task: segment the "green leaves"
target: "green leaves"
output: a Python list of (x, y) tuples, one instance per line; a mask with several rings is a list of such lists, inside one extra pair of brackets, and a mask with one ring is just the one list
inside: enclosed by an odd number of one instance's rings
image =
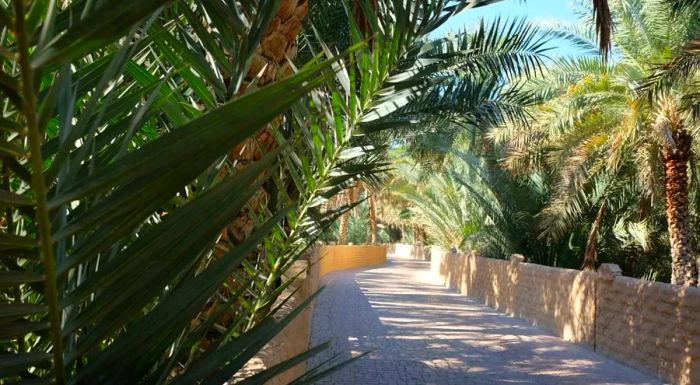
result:
[[(64, 379), (104, 384), (172, 379), (171, 365), (197, 358), (183, 353), (194, 352), (199, 339), (180, 339), (208, 302), (288, 212), (293, 203), (276, 209), (243, 243), (214, 259), (211, 251), (221, 230), (245, 208), (289, 148), (283, 146), (249, 167), (222, 180), (221, 162), (228, 152), (326, 80), (330, 61), (310, 65), (296, 75), (263, 89), (248, 91), (230, 99), (218, 70), (188, 45), (215, 47), (219, 42), (200, 42), (188, 27), (178, 16), (160, 12), (167, 1), (131, 3), (105, 1), (95, 8), (92, 3), (75, 3), (62, 10), (52, 1), (31, 9), (27, 19), (33, 20), (46, 11), (41, 37), (30, 62), (19, 63), (23, 77), (50, 73), (41, 79), (40, 92), (21, 85), (14, 74), (0, 77), (2, 90), (24, 108), (22, 98), (42, 105), (41, 115), (33, 107), (2, 117), (4, 182), (0, 194), (7, 233), (0, 234), (0, 247), (9, 257), (0, 264), (0, 288), (14, 302), (0, 305), (0, 323), (4, 324), (2, 339), (14, 342), (7, 349), (18, 352), (5, 368), (8, 379), (22, 381), (38, 377), (64, 384)], [(247, 63), (274, 13), (276, 2), (261, 2), (260, 15), (236, 15), (253, 23), (235, 32), (253, 46), (237, 50), (237, 76), (247, 73)], [(42, 229), (42, 261), (38, 262), (36, 224), (20, 213), (33, 211), (52, 222)], [(23, 120), (31, 121), (30, 132), (41, 147), (28, 154), (23, 141), (10, 131), (21, 130)], [(255, 332), (256, 342), (232, 339), (253, 356), (278, 328), (265, 333)], [(47, 359), (48, 355), (21, 355), (28, 348), (54, 352), (55, 369), (35, 361)], [(48, 184), (49, 192), (29, 185), (29, 175)], [(234, 368), (218, 366), (218, 377), (229, 376)], [(196, 7), (187, 13), (201, 23)], [(46, 328), (58, 333), (48, 342)], [(214, 350), (209, 357), (229, 360)], [(25, 167), (26, 156), (32, 156), (32, 168)], [(35, 287), (48, 286), (46, 297)], [(28, 58), (30, 47), (24, 46), (23, 58)], [(45, 317), (47, 310), (61, 321)], [(30, 365), (38, 368), (32, 374), (26, 370)], [(40, 303), (54, 301), (49, 308)], [(150, 343), (140, 348), (145, 337)], [(45, 258), (48, 251), (57, 258)], [(232, 75), (231, 67), (222, 71)]]
[(402, 72), (395, 73), (387, 80), (390, 86), (379, 92), (378, 103), (362, 119), (363, 126), (367, 133), (389, 128), (404, 128), (408, 133), (420, 121), (425, 130), (454, 130), (466, 126), (482, 129), (507, 123), (527, 125), (531, 117), (524, 108), (537, 102), (536, 95), (523, 89), (522, 79), (528, 79), (541, 73), (547, 50), (547, 34), (524, 20), (503, 21), (496, 19), (490, 23), (482, 22), (475, 32), (464, 32), (455, 36), (414, 45), (402, 62)]
[[(70, 61), (81, 57), (86, 54), (102, 48), (124, 35), (131, 27), (136, 25), (148, 17), (153, 17), (158, 9), (171, 2), (171, 0), (145, 0), (137, 2), (126, 2), (118, 0), (101, 1), (100, 7), (90, 12), (74, 25), (59, 34), (38, 52), (34, 53), (32, 60), (32, 68), (39, 68), (64, 61)], [(76, 5), (63, 12), (76, 13)]]
[[(79, 221), (72, 221), (57, 234), (57, 239), (62, 239), (101, 221), (112, 219), (129, 212), (135, 213), (140, 204), (131, 199), (136, 193), (152, 203), (157, 201), (161, 204), (185, 184), (191, 181), (228, 150), (249, 136), (302, 95), (319, 84), (324, 79), (317, 74), (328, 64), (320, 64), (286, 80), (257, 91), (225, 105), (148, 144), (138, 151), (129, 154), (103, 168), (97, 173), (77, 181), (51, 200), (50, 207), (55, 208), (68, 202), (119, 186), (108, 198), (89, 210)], [(256, 109), (260, 104), (267, 104), (267, 109)], [(235, 122), (237, 129), (231, 129), (231, 122)]]
[[(0, 24), (16, 32), (17, 41), (3, 39), (0, 53), (9, 61), (0, 71), (0, 90), (10, 101), (0, 121), (2, 232), (0, 270), (0, 320), (4, 350), (15, 354), (0, 364), (1, 381), (108, 384), (224, 383), (303, 308), (299, 308), (280, 321), (271, 318), (290, 291), (291, 281), (281, 277), (334, 220), (353, 206), (324, 210), (325, 202), (359, 179), (371, 180), (387, 168), (384, 143), (370, 143), (357, 131), (373, 112), (384, 119), (434, 83), (422, 78), (433, 61), (405, 62), (406, 54), (428, 29), (435, 27), (445, 16), (476, 2), (435, 0), (416, 2), (387, 1), (375, 9), (368, 0), (362, 3), (376, 43), (364, 44), (366, 36), (352, 24), (353, 46), (345, 56), (324, 45), (324, 53), (292, 75), (260, 88), (248, 67), (269, 31), (280, 2), (275, 0), (241, 2), (148, 0), (138, 2), (108, 1), (35, 1), (30, 10), (16, 0), (14, 13), (0, 8)], [(321, 346), (248, 379), (246, 384), (265, 380), (325, 347)], [(231, 221), (244, 217), (252, 229), (231, 243)], [(296, 383), (307, 383), (322, 373), (318, 369)], [(258, 152), (254, 160), (241, 157), (240, 152)], [(272, 31), (288, 40), (288, 32)]]

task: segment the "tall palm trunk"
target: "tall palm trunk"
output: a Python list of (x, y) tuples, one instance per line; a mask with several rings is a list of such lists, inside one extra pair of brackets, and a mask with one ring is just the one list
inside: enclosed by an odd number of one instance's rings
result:
[(665, 184), (665, 200), (671, 248), (672, 264), (672, 283), (687, 286), (697, 286), (698, 280), (698, 268), (693, 254), (692, 241), (692, 230), (689, 219), (688, 178), (687, 167), (691, 153), (692, 138), (681, 122), (677, 123), (676, 127), (672, 127), (673, 144), (666, 144), (662, 150), (662, 158), (664, 166)]
[(341, 216), (339, 224), (338, 243), (339, 245), (343, 245), (347, 244), (347, 240), (349, 223), (349, 213), (345, 213)]
[(370, 235), (369, 239), (371, 244), (375, 244), (377, 241), (377, 227), (376, 204), (376, 199), (374, 194), (369, 196), (369, 208), (370, 230)]
[[(293, 70), (289, 62), (296, 54), (296, 39), (308, 11), (308, 0), (282, 0), (277, 13), (271, 22), (256, 51), (241, 89), (244, 90), (253, 80), (257, 78), (257, 87), (263, 87), (292, 74)], [(232, 248), (245, 240), (253, 231), (255, 227), (255, 213), (260, 211), (267, 203), (269, 197), (262, 187), (250, 200), (247, 205), (222, 231), (214, 253), (216, 255), (222, 255)], [(272, 126), (268, 124), (257, 132), (254, 137), (243, 142), (229, 152), (228, 157), (236, 170), (242, 170), (263, 157), (264, 154), (274, 149), (277, 145), (272, 132)], [(204, 312), (208, 317), (216, 313), (221, 303), (214, 301)], [(231, 318), (229, 314), (224, 314), (218, 322), (227, 326)], [(237, 288), (238, 284), (233, 276), (228, 279), (229, 288)], [(205, 348), (209, 342), (205, 337), (201, 343)], [(222, 173), (228, 172), (224, 169)]]
[(585, 271), (596, 271), (598, 260), (597, 255), (597, 239), (607, 201), (603, 200), (600, 206), (595, 219), (591, 227), (585, 250), (583, 263), (581, 268)]
[[(349, 221), (351, 213), (350, 211), (347, 211), (341, 215), (339, 224), (338, 243), (340, 245), (347, 244), (347, 240), (349, 225)], [(354, 197), (355, 187), (347, 188), (343, 193), (345, 200), (344, 204), (351, 205), (354, 201)]]
[[(282, 0), (278, 12), (270, 24), (265, 35), (257, 49), (244, 83), (244, 87), (259, 75), (257, 82), (257, 87), (263, 87), (283, 77), (290, 75), (293, 71), (289, 61), (296, 56), (296, 38), (302, 27), (304, 19), (308, 12), (309, 4), (308, 0)], [(262, 158), (264, 154), (276, 148), (277, 144), (272, 133), (272, 125), (266, 125), (256, 135), (240, 144), (229, 152), (229, 159), (233, 164), (236, 170), (244, 169), (250, 164)], [(261, 189), (249, 203), (249, 208), (244, 210), (230, 223), (222, 234), (222, 242), (226, 249), (241, 242), (251, 234), (255, 227), (252, 212), (266, 204), (267, 198), (265, 190)]]
[(419, 225), (414, 225), (414, 245), (424, 245), (425, 243), (426, 237), (426, 233), (423, 227)]

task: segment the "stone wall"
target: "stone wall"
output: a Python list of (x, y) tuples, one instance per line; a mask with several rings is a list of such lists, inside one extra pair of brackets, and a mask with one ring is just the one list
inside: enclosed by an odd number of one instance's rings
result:
[(330, 245), (321, 247), (319, 266), (321, 277), (330, 272), (382, 264), (386, 262), (387, 248), (383, 245)]
[[(386, 246), (317, 246), (311, 249), (303, 259), (296, 262), (285, 275), (284, 279), (291, 279), (296, 276), (287, 293), (289, 295), (293, 294), (287, 304), (276, 314), (277, 318), (282, 318), (318, 290), (321, 277), (326, 274), (333, 271), (363, 267), (386, 263)], [(293, 320), (276, 336), (249, 362), (243, 374), (250, 375), (262, 369), (270, 367), (303, 353), (309, 349), (313, 303), (303, 311)], [(307, 371), (306, 362), (302, 362), (267, 382), (266, 385), (286, 385)]]
[(674, 285), (644, 281), (620, 276), (599, 285), (596, 330), (596, 349), (609, 356), (647, 370), (674, 384), (700, 384), (700, 323), (698, 319), (700, 315), (700, 288), (685, 288)]
[(696, 319), (700, 313), (700, 289), (679, 287), (668, 284), (645, 281), (621, 276), (618, 266), (605, 264), (596, 272), (585, 272), (524, 263), (524, 256), (513, 255), (510, 261), (478, 257), (475, 253), (465, 254), (447, 253), (441, 250), (432, 250), (431, 270), (448, 286), (509, 314), (527, 319), (535, 325), (558, 335), (567, 340), (578, 343), (675, 384), (683, 385), (700, 384), (700, 322)]

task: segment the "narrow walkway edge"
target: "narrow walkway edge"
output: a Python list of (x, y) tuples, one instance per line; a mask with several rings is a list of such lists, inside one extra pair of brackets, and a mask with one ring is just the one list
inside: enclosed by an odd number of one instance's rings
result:
[(662, 385), (660, 381), (578, 345), (568, 342), (530, 325), (527, 321), (506, 315), (443, 287), (430, 276), (429, 263), (391, 258), (386, 266), (331, 273), (322, 279), (326, 288), (317, 300), (312, 325), (312, 346), (330, 340), (332, 347), (310, 361), (310, 365), (317, 364), (336, 354), (347, 358), (368, 351), (372, 351), (366, 356), (317, 383), (321, 385), (402, 385), (406, 384), (465, 385), (525, 384), (532, 385)]

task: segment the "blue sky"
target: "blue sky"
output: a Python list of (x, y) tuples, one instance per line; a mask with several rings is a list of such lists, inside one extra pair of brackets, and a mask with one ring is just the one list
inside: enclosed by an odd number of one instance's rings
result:
[[(455, 32), (467, 29), (474, 29), (478, 24), (480, 19), (492, 20), (499, 15), (503, 18), (525, 18), (532, 21), (545, 23), (554, 21), (572, 24), (576, 24), (578, 19), (574, 12), (572, 0), (505, 0), (500, 2), (474, 9), (468, 9), (453, 17), (430, 35), (437, 37), (447, 32)], [(554, 48), (548, 55), (552, 57), (576, 54), (576, 50), (564, 41), (556, 41), (551, 43)]]

